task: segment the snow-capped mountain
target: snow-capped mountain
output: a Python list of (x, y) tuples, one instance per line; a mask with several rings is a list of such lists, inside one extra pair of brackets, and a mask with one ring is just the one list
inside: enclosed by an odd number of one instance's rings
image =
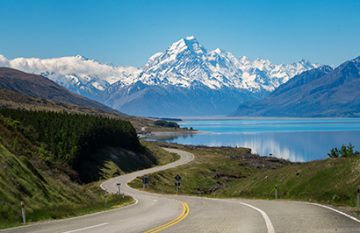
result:
[(186, 87), (192, 86), (194, 82), (199, 82), (212, 89), (220, 89), (225, 86), (240, 89), (245, 89), (255, 93), (263, 90), (272, 91), (281, 84), (288, 81), (292, 77), (304, 71), (318, 67), (319, 65), (310, 63), (309, 61), (304, 60), (288, 65), (273, 65), (269, 60), (257, 59), (252, 61), (245, 57), (238, 59), (229, 52), (218, 49), (209, 52), (193, 37), (188, 37), (173, 44), (163, 53), (158, 53), (152, 56), (147, 63), (142, 69), (142, 71), (136, 81), (140, 81), (148, 85), (170, 85)]
[(18, 58), (11, 60), (6, 59), (4, 56), (0, 55), (0, 67), (8, 67), (24, 71), (25, 72), (42, 75), (56, 82), (66, 88), (78, 94), (94, 99), (94, 94), (103, 91), (112, 84), (120, 80), (128, 77), (140, 73), (140, 70), (134, 67), (118, 67), (106, 64), (102, 64), (94, 60), (90, 60), (82, 56), (78, 55), (74, 57), (66, 57), (46, 59), (30, 58)]
[(283, 117), (360, 117), (360, 57), (356, 58), (345, 62), (338, 67), (334, 69), (328, 66), (324, 66), (304, 72), (296, 76), (278, 88), (267, 97), (258, 101), (254, 101), (241, 104), (235, 112), (231, 116)]
[(37, 74), (41, 74), (74, 92), (99, 101), (128, 114), (147, 116), (182, 115), (218, 115), (231, 113), (241, 103), (248, 100), (258, 99), (266, 95), (282, 84), (286, 82), (294, 76), (307, 70), (319, 67), (321, 65), (311, 63), (305, 59), (295, 63), (286, 65), (282, 64), (277, 65), (262, 59), (251, 60), (244, 56), (237, 58), (230, 53), (219, 49), (210, 52), (193, 37), (188, 37), (173, 43), (164, 53), (156, 53), (150, 58), (145, 66), (139, 69), (134, 67), (118, 67), (87, 59), (81, 56), (46, 59), (29, 58), (31, 59), (19, 58), (8, 60), (0, 54), (0, 66), (5, 66)]

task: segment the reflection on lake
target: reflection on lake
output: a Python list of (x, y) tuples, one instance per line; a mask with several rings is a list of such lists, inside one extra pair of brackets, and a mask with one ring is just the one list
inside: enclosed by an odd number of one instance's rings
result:
[(195, 145), (244, 147), (251, 148), (253, 152), (263, 156), (271, 154), (274, 156), (300, 162), (328, 158), (327, 154), (334, 147), (339, 147), (343, 144), (347, 145), (351, 142), (355, 146), (355, 150), (360, 150), (360, 119), (305, 119), (298, 120), (294, 119), (292, 120), (229, 120), (215, 121), (211, 120), (203, 121), (192, 121), (184, 122), (180, 127), (191, 127), (203, 131), (210, 131), (213, 133), (206, 133), (177, 137), (158, 138), (153, 140)]

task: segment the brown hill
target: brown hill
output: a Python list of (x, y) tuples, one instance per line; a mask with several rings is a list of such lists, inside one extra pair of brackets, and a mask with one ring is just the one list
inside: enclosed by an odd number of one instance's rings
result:
[(39, 110), (60, 112), (65, 111), (71, 113), (79, 113), (110, 117), (121, 116), (125, 115), (117, 115), (93, 108), (80, 106), (76, 105), (57, 102), (47, 99), (35, 97), (30, 96), (18, 93), (8, 89), (0, 87), (0, 108), (20, 109), (25, 110)]
[(4, 67), (0, 67), (0, 86), (18, 93), (26, 95), (33, 97), (45, 98), (56, 102), (69, 104), (81, 106), (95, 108), (107, 112), (115, 114), (121, 114), (120, 112), (97, 102), (76, 94), (71, 92), (52, 81), (40, 75), (36, 75), (27, 73), (17, 70), (9, 68)]

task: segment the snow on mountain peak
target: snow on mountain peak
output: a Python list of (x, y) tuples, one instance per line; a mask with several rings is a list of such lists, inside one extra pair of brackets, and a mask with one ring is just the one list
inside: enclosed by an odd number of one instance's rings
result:
[(202, 54), (207, 53), (207, 51), (193, 36), (191, 37), (186, 37), (189, 38), (193, 38), (191, 39), (185, 39), (184, 41), (189, 50), (195, 53), (196, 54)]
[(179, 53), (185, 50), (186, 48), (187, 50), (187, 46), (184, 39), (182, 39), (174, 43), (167, 49), (166, 53)]
[(315, 65), (300, 62), (289, 65), (275, 65), (268, 60), (260, 59), (251, 60), (244, 56), (238, 59), (229, 52), (222, 50), (218, 48), (213, 51), (208, 52), (193, 36), (174, 42), (165, 52), (156, 54), (150, 58), (138, 80), (149, 85), (180, 85), (183, 87), (189, 87), (200, 83), (212, 89), (218, 89), (224, 86), (236, 88), (245, 89), (256, 92), (262, 90), (271, 91), (294, 76), (304, 71), (315, 67)]
[(77, 56), (76, 54), (76, 58), (82, 60), (89, 60), (87, 58), (83, 56), (78, 54)]
[(175, 57), (173, 56), (175, 56), (182, 53), (183, 52), (188, 51), (194, 55), (200, 55), (208, 52), (207, 51), (199, 42), (198, 42), (194, 36), (191, 36), (184, 39), (182, 39), (174, 43), (167, 49), (165, 53), (173, 55), (172, 57), (172, 61)]
[(217, 48), (213, 51), (217, 53), (217, 54), (221, 54), (222, 50), (221, 52), (221, 49)]
[(255, 92), (263, 90), (271, 91), (297, 74), (309, 69), (315, 68), (319, 66), (304, 60), (288, 65), (275, 65), (268, 60), (258, 59), (253, 61), (244, 56), (238, 59), (229, 52), (223, 51), (218, 48), (213, 51), (208, 52), (206, 48), (198, 42), (194, 36), (189, 36), (170, 45), (166, 51), (162, 53), (157, 53), (150, 57), (146, 65), (140, 69), (133, 67), (119, 67), (100, 63), (94, 60), (90, 60), (80, 55), (69, 57), (47, 59), (27, 58), (18, 58), (11, 60), (7, 60), (4, 56), (0, 55), (0, 66), (6, 66), (32, 73), (41, 74), (65, 87), (75, 92), (90, 97), (93, 93), (105, 90), (115, 83), (119, 82), (123, 86), (129, 86), (140, 81), (144, 84), (149, 85), (158, 85), (163, 86), (172, 85), (184, 87), (189, 87), (195, 85), (203, 85), (213, 89), (219, 89), (223, 87), (229, 87), (239, 89), (244, 89)]

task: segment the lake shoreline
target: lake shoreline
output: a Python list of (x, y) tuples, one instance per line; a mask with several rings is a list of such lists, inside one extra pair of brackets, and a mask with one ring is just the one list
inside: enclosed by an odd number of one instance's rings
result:
[(157, 131), (145, 134), (140, 134), (138, 135), (140, 139), (157, 138), (161, 138), (178, 137), (189, 136), (199, 134), (207, 133), (211, 133), (213, 132), (205, 131), (193, 130), (191, 131)]
[(351, 142), (358, 149), (360, 146), (360, 119), (277, 119), (261, 118), (263, 119), (241, 120), (206, 120), (206, 119), (182, 122), (179, 127), (188, 128), (192, 128), (199, 131), (181, 131), (174, 130), (166, 132), (153, 132), (141, 138), (148, 140), (169, 142), (187, 145), (223, 146), (251, 148), (253, 152), (262, 156), (274, 156), (280, 158), (287, 159), (294, 162), (302, 162), (326, 159), (329, 152), (335, 147), (340, 148), (343, 144), (347, 145)]

